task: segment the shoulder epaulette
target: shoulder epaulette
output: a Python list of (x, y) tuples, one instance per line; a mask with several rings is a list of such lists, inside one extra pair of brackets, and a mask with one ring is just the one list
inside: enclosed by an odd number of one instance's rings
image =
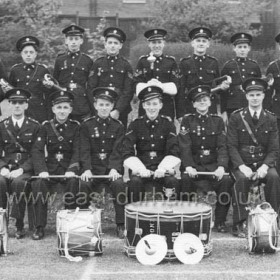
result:
[(175, 60), (175, 57), (174, 56), (166, 55), (164, 56), (173, 60)]
[(274, 116), (275, 116), (275, 113), (272, 112), (266, 109), (265, 108), (265, 112), (266, 112)]
[(10, 117), (7, 117), (3, 119), (0, 121), (0, 123), (5, 121)]
[(195, 116), (195, 114), (191, 113), (187, 113), (189, 114), (186, 114), (182, 117)]
[(215, 117), (221, 117), (219, 115), (214, 113), (210, 113), (209, 115)]
[(235, 114), (240, 112), (245, 108), (240, 108), (232, 112), (232, 114)]
[(134, 120), (134, 121), (141, 120), (145, 117), (142, 115), (143, 116), (139, 116), (135, 119)]
[(69, 120), (70, 122), (75, 123), (79, 125), (80, 125), (80, 122), (76, 120), (70, 119)]
[(217, 58), (213, 56), (211, 56), (207, 54), (206, 53), (206, 57), (211, 58), (209, 59), (217, 60)]
[(61, 56), (66, 54), (66, 52), (61, 52), (57, 54), (57, 57)]
[(91, 59), (90, 55), (86, 54), (87, 53), (83, 53), (81, 54)]
[(48, 69), (48, 68), (45, 64), (39, 63), (38, 62), (38, 66), (40, 66), (44, 68)]
[(121, 121), (117, 119), (111, 118), (112, 120), (118, 123), (123, 125)]
[(102, 57), (98, 57), (97, 60), (96, 58), (94, 62), (96, 62), (105, 58), (105, 56), (100, 56)]
[(248, 58), (248, 60), (257, 64), (258, 64), (257, 61), (250, 58)]
[(234, 58), (229, 60), (224, 63), (224, 66), (232, 62), (234, 62)]
[(95, 119), (96, 117), (97, 116), (93, 116), (89, 117), (82, 121), (85, 122), (86, 122), (92, 119)]
[(42, 122), (42, 126), (43, 125), (50, 123), (50, 121), (48, 120), (44, 120), (46, 121)]
[(278, 59), (275, 60), (270, 62), (268, 66), (270, 66), (275, 63), (277, 63)]
[(162, 118), (166, 119), (171, 122), (172, 122), (172, 121), (171, 117), (165, 115), (161, 115)]
[(27, 117), (28, 120), (35, 123), (40, 125), (40, 123), (36, 120), (30, 117)]
[(181, 57), (180, 62), (186, 60), (190, 59), (192, 56), (187, 56), (189, 57), (182, 58)]
[(139, 60), (143, 58), (146, 58), (150, 55), (143, 55), (139, 57)]
[(21, 63), (16, 63), (18, 64), (14, 64), (11, 68), (12, 69), (21, 65), (23, 64)]

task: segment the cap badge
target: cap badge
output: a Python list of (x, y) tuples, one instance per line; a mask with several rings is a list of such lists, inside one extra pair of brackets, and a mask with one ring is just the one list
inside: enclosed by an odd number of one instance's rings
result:
[(154, 34), (157, 34), (158, 32), (158, 30), (154, 30)]
[(64, 96), (64, 92), (62, 90), (60, 93), (61, 96)]
[(202, 89), (200, 88), (198, 88), (198, 92), (202, 92)]
[(200, 29), (200, 33), (203, 33), (203, 29)]
[(75, 29), (75, 27), (73, 25), (71, 29), (72, 29), (73, 32)]
[(148, 90), (150, 92), (153, 90), (149, 87)]
[(117, 34), (117, 30), (114, 30), (113, 33), (116, 34)]
[(19, 90), (15, 93), (18, 95), (20, 95), (20, 91)]
[(30, 38), (27, 37), (26, 40), (28, 43), (30, 40)]
[(244, 38), (246, 36), (243, 34), (241, 34), (241, 37)]
[(109, 91), (105, 91), (105, 95), (109, 95)]
[(252, 81), (252, 85), (255, 85), (257, 83), (254, 81)]

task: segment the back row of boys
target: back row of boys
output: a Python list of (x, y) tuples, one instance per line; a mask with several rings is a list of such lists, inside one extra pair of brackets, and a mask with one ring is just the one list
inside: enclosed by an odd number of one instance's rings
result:
[[(110, 27), (104, 31), (106, 55), (93, 62), (91, 58), (79, 50), (83, 43), (84, 29), (76, 25), (71, 25), (62, 30), (65, 35), (66, 52), (59, 55), (55, 62), (53, 76), (59, 86), (71, 90), (75, 95), (73, 110), (71, 118), (81, 121), (89, 117), (94, 110), (92, 106), (92, 90), (97, 87), (114, 87), (120, 95), (115, 107), (111, 114), (112, 118), (119, 119), (126, 127), (128, 114), (131, 110), (130, 103), (136, 89), (136, 93), (148, 82), (156, 83), (163, 88), (164, 94), (161, 114), (181, 120), (184, 114), (193, 112), (193, 108), (187, 99), (188, 90), (199, 85), (208, 85), (215, 89), (212, 96), (210, 112), (221, 114), (226, 123), (229, 114), (238, 108), (245, 107), (247, 103), (241, 84), (249, 77), (261, 77), (261, 70), (256, 62), (248, 58), (248, 54), (251, 49), (252, 35), (245, 33), (236, 33), (230, 39), (237, 57), (226, 62), (220, 73), (217, 59), (206, 54), (213, 33), (208, 28), (200, 27), (191, 30), (189, 34), (194, 52), (192, 56), (180, 60), (179, 69), (173, 57), (163, 54), (165, 43), (166, 30), (160, 29), (147, 30), (144, 35), (148, 41), (151, 54), (140, 57), (134, 74), (131, 66), (127, 60), (121, 57), (119, 53), (126, 39), (126, 35), (120, 28)], [(8, 80), (11, 86), (25, 88), (32, 92), (27, 115), (40, 122), (51, 118), (50, 104), (47, 97), (54, 83), (47, 78), (45, 74), (50, 74), (48, 70), (44, 65), (36, 63), (36, 59), (40, 41), (34, 36), (24, 36), (18, 40), (16, 46), (22, 57), (23, 62), (12, 66)], [(267, 74), (271, 73), (275, 81), (272, 89), (279, 91), (280, 73), (278, 59), (270, 64), (267, 70)], [(271, 90), (273, 101), (267, 102), (268, 109), (280, 116), (277, 94), (272, 93), (276, 91)], [(0, 78), (7, 78), (4, 69), (0, 67)], [(231, 78), (231, 83), (227, 80), (223, 81), (220, 77), (226, 75)], [(143, 108), (139, 105), (139, 115), (143, 115)], [(280, 34), (275, 39), (279, 44)], [(0, 97), (3, 101), (4, 94)]]

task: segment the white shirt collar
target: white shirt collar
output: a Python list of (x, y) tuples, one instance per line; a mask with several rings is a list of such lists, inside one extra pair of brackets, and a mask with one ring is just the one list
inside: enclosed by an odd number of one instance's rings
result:
[(261, 115), (262, 108), (261, 108), (257, 110), (253, 110), (253, 109), (249, 107), (249, 109), (251, 117), (253, 117), (254, 113), (257, 112), (257, 114), (258, 120), (260, 117), (260, 113)]
[(24, 117), (22, 117), (22, 118), (18, 120), (19, 119), (15, 119), (12, 115), (13, 126), (14, 124), (14, 127), (17, 121), (19, 127), (21, 128), (24, 120)]

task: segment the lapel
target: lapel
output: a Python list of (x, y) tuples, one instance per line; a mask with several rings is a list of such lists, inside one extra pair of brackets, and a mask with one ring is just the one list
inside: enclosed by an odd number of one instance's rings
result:
[(20, 135), (27, 130), (25, 129), (28, 129), (28, 126), (29, 120), (25, 117), (24, 116), (24, 120), (21, 127), (19, 132), (18, 135)]
[(17, 135), (16, 134), (13, 123), (11, 115), (5, 122), (6, 127), (13, 135)]
[(259, 120), (257, 126), (258, 127), (259, 127), (264, 124), (264, 123), (266, 119), (266, 115), (267, 113), (262, 109), (261, 113), (260, 114)]
[(243, 113), (244, 118), (252, 129), (253, 128), (255, 127), (253, 123), (251, 115), (249, 110), (248, 107), (244, 109), (242, 115)]

